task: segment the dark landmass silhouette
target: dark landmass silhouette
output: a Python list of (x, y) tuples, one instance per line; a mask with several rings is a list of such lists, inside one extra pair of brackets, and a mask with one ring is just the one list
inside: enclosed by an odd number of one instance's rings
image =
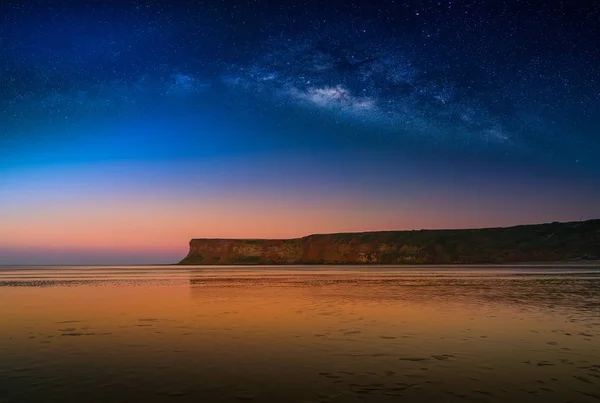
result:
[(191, 239), (189, 253), (179, 264), (198, 265), (228, 265), (335, 264), (472, 264), (595, 260), (600, 259), (600, 219), (586, 221), (525, 225), (502, 228), (390, 231), (351, 233), (321, 234), (292, 239)]

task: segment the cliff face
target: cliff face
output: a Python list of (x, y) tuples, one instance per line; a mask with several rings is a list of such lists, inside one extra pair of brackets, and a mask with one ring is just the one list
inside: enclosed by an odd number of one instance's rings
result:
[(190, 252), (179, 264), (361, 264), (434, 264), (457, 263), (500, 263), (589, 259), (600, 259), (600, 219), (581, 222), (557, 223), (499, 228), (450, 230), (395, 231), (314, 235), (295, 239), (275, 240), (209, 239), (194, 239), (190, 241)]

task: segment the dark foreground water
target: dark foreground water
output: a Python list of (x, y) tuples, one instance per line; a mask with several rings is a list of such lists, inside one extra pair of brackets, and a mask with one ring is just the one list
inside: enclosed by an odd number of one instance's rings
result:
[(454, 402), (600, 402), (600, 266), (589, 265), (584, 267), (388, 268), (222, 268), (136, 267), (110, 268), (86, 267), (0, 268), (0, 402)]

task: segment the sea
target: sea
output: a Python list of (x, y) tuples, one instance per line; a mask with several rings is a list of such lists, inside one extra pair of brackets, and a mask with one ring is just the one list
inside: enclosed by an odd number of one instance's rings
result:
[(600, 263), (581, 264), (494, 266), (268, 266), (263, 267), (233, 266), (77, 266), (0, 267), (0, 402), (314, 402), (600, 402)]

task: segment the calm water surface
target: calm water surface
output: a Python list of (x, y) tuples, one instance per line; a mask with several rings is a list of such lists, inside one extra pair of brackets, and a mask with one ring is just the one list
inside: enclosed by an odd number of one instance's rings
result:
[(600, 265), (579, 266), (461, 267), (396, 268), (392, 267), (195, 268), (165, 267), (0, 267), (0, 402), (431, 402), (600, 402)]

